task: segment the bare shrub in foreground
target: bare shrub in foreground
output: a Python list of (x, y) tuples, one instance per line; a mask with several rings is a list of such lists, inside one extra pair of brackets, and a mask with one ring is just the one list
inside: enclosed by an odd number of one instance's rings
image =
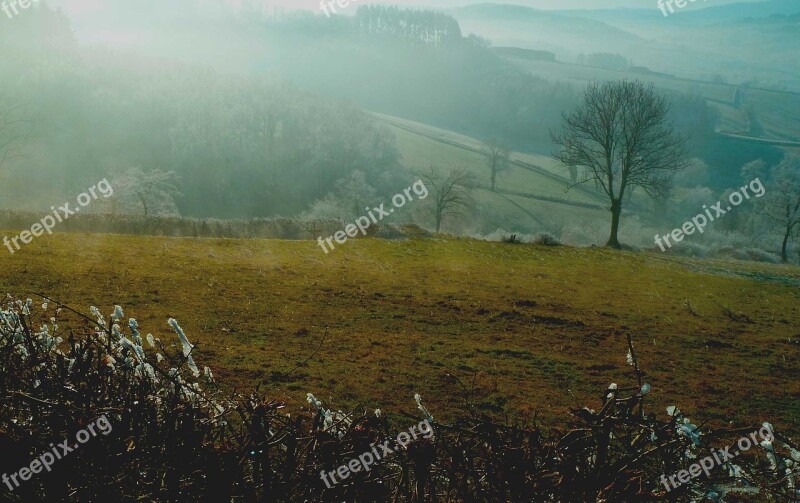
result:
[(283, 403), (258, 396), (222, 392), (208, 369), (201, 371), (194, 361), (197, 350), (175, 320), (169, 320), (174, 344), (141, 333), (135, 320), (124, 321), (121, 307), (116, 307), (108, 322), (95, 307), (88, 316), (56, 303), (10, 300), (0, 312), (0, 471), (13, 473), (99, 415), (107, 415), (114, 428), (110, 435), (96, 438), (54, 465), (52, 472), (38, 474), (12, 491), (0, 486), (0, 501), (34, 503), (137, 501), (180, 502), (230, 502), (305, 501), (336, 502), (657, 501), (715, 500), (748, 487), (755, 502), (796, 499), (795, 479), (800, 453), (790, 440), (776, 434), (773, 443), (762, 444), (712, 472), (710, 479), (699, 477), (667, 494), (659, 478), (686, 468), (711, 447), (730, 445), (753, 427), (703, 432), (675, 407), (662, 419), (644, 409), (650, 386), (643, 379), (630, 337), (628, 353), (638, 384), (626, 389), (611, 383), (594, 409), (575, 408), (561, 431), (546, 433), (534, 425), (507, 425), (474, 410), (466, 391), (464, 413), (450, 423), (436, 422), (418, 398), (418, 407), (433, 426), (433, 438), (414, 440), (404, 447), (392, 443), (395, 453), (367, 471), (357, 472), (329, 489), (322, 481), (319, 472), (334, 470), (403, 430), (412, 416), (397, 417), (391, 422), (380, 411), (332, 411), (309, 393), (310, 408), (297, 415), (287, 414)]

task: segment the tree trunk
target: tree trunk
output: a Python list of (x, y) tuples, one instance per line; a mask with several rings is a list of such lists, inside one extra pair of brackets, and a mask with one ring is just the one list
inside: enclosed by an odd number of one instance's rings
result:
[(143, 206), (144, 212), (144, 217), (148, 216), (148, 209), (145, 198), (144, 198), (142, 193), (137, 191), (136, 193), (140, 200)]
[(783, 264), (788, 262), (787, 250), (787, 246), (788, 240), (790, 236), (792, 227), (788, 226), (786, 231), (782, 245), (781, 252), (781, 257)]
[(612, 215), (612, 222), (610, 236), (605, 246), (616, 249), (620, 249), (621, 246), (618, 240), (618, 234), (619, 224), (622, 206), (621, 200), (617, 199), (612, 200), (610, 211), (611, 210)]

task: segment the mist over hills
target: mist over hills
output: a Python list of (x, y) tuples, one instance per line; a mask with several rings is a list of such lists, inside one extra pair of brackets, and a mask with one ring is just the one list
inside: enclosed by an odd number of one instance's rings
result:
[(794, 56), (800, 48), (800, 40), (795, 35), (798, 30), (794, 14), (800, 12), (800, 4), (787, 0), (772, 0), (765, 2), (728, 4), (678, 12), (665, 18), (658, 9), (620, 9), (547, 11), (514, 5), (478, 4), (450, 11), (460, 22), (465, 33), (473, 33), (490, 39), (494, 45), (513, 46), (554, 52), (560, 61), (573, 63), (581, 53), (602, 52), (619, 53), (633, 64), (683, 77), (707, 79), (716, 73), (731, 81), (754, 82), (767, 87), (800, 89), (800, 76), (795, 65), (783, 64)]
[[(703, 78), (718, 74), (733, 82), (758, 81), (761, 86), (800, 89), (800, 75), (784, 62), (799, 49), (797, 38), (791, 36), (796, 27), (790, 18), (779, 17), (800, 12), (800, 4), (791, 0), (770, 0), (763, 2), (712, 3), (694, 4), (666, 18), (649, 0), (639, 4), (640, 8), (575, 9), (573, 4), (552, 10), (513, 4), (493, 3), (473, 3), (445, 10), (458, 20), (464, 34), (474, 33), (489, 40), (496, 46), (513, 46), (554, 52), (560, 61), (574, 62), (580, 54), (599, 52), (619, 53), (636, 65), (684, 77)], [(258, 10), (228, 7), (217, 1), (178, 0), (165, 4), (138, 1), (137, 8), (126, 2), (91, 3), (91, 7), (77, 8), (81, 4), (70, 0), (57, 0), (53, 4), (75, 14), (70, 19), (78, 40), (90, 43), (99, 43), (171, 57), (199, 58), (192, 48), (199, 46), (236, 71), (233, 62), (241, 60), (241, 65), (253, 65), (251, 55), (254, 45), (237, 46), (231, 41), (243, 38), (237, 23), (253, 24), (261, 15), (289, 17), (296, 15), (286, 10), (274, 11), (275, 3), (258, 4)], [(325, 22), (306, 25), (322, 35), (331, 33), (364, 4), (354, 4), (332, 19), (324, 18), (316, 5), (296, 4), (322, 17)], [(256, 52), (266, 58), (278, 57), (267, 47), (259, 47)], [(434, 2), (426, 5), (438, 8), (443, 6)], [(414, 8), (425, 8), (424, 2)], [(215, 31), (219, 37), (209, 37)]]
[[(580, 16), (581, 11), (569, 11), (555, 12), (514, 5), (489, 4), (483, 3), (456, 9), (449, 12), (459, 21), (465, 33), (475, 33), (491, 40), (494, 45), (503, 46), (514, 45), (522, 47), (541, 49), (550, 49), (560, 52), (567, 51), (574, 53), (591, 50), (597, 47), (597, 40), (603, 40), (605, 51), (623, 51), (643, 40), (639, 36), (598, 20), (588, 19)], [(570, 37), (563, 37), (567, 32)]]
[[(58, 133), (37, 164), (20, 162), (15, 169), (35, 174), (50, 185), (83, 184), (84, 165), (99, 166), (111, 159), (115, 170), (127, 165), (159, 166), (183, 174), (191, 193), (176, 203), (183, 215), (229, 218), (300, 214), (325, 196), (336, 182), (359, 170), (370, 188), (387, 191), (400, 158), (414, 156), (395, 147), (382, 128), (371, 123), (364, 111), (380, 113), (466, 135), (480, 142), (497, 142), (517, 151), (547, 155), (552, 154), (551, 132), (560, 125), (563, 113), (576, 107), (585, 84), (594, 80), (644, 79), (670, 96), (675, 124), (691, 138), (691, 155), (708, 165), (711, 187), (722, 187), (736, 178), (738, 166), (759, 158), (775, 162), (781, 154), (771, 142), (800, 140), (793, 103), (768, 94), (741, 93), (744, 103), (733, 103), (739, 86), (791, 89), (798, 80), (797, 65), (785, 64), (797, 41), (788, 35), (794, 18), (782, 16), (736, 19), (696, 29), (665, 20), (673, 29), (641, 34), (586, 15), (596, 11), (550, 11), (506, 4), (476, 4), (445, 11), (405, 11), (360, 5), (349, 14), (327, 18), (321, 14), (230, 9), (209, 0), (179, 0), (166, 6), (147, 0), (138, 7), (114, 1), (67, 15), (43, 9), (40, 27), (34, 14), (4, 25), (0, 40), (18, 56), (0, 74), (5, 88), (34, 103), (39, 93), (53, 93), (64, 103), (84, 103), (64, 109), (88, 126)], [(235, 126), (251, 106), (248, 93), (269, 116), (269, 135), (285, 150), (259, 151), (256, 122)], [(553, 51), (556, 61), (524, 61), (495, 52), (497, 45)], [(73, 61), (73, 67), (49, 66), (56, 80), (83, 82), (79, 99), (70, 88), (38, 82), (39, 65), (53, 65), (53, 61)], [(184, 117), (194, 114), (215, 124), (199, 132)], [(247, 196), (234, 198), (213, 193), (219, 187), (235, 187)], [(768, 143), (733, 142), (727, 133), (755, 137)], [(291, 169), (301, 172), (308, 183), (291, 186)], [(268, 202), (246, 188), (269, 187)], [(323, 119), (327, 127), (313, 126), (308, 146), (301, 133)], [(58, 123), (62, 117), (42, 107), (41, 114)], [(432, 164), (421, 159), (406, 167), (418, 170)], [(125, 106), (136, 110), (136, 116), (126, 116)], [(774, 8), (786, 8), (786, 3), (775, 1)], [(90, 145), (78, 151), (70, 145)], [(126, 106), (108, 104), (122, 99)]]
[(685, 11), (678, 19), (681, 21), (704, 21), (710, 23), (740, 19), (769, 17), (778, 14), (782, 14), (787, 15), (797, 13), (800, 9), (800, 5), (792, 0), (767, 0), (762, 2), (754, 3), (749, 2), (720, 5), (708, 4), (702, 9)]
[(745, 3), (728, 0), (693, 0), (682, 10), (663, 17), (655, 0), (349, 0), (328, 16), (315, 0), (0, 0), (0, 292), (7, 296), (0, 315), (0, 503), (150, 502), (167, 503), (363, 502), (396, 503), (800, 501), (800, 379), (800, 0)]
[[(713, 23), (741, 19), (766, 17), (776, 14), (792, 14), (798, 12), (798, 3), (792, 0), (766, 0), (757, 2), (737, 2), (722, 4), (707, 2), (688, 5), (686, 9), (679, 9), (667, 18), (671, 24), (700, 22)], [(645, 6), (636, 8), (628, 7), (595, 9), (591, 8), (580, 9), (579, 11), (571, 10), (556, 9), (551, 12), (568, 15), (579, 15), (584, 18), (598, 20), (616, 26), (622, 26), (632, 21), (651, 24), (661, 22), (665, 20), (663, 13), (658, 9), (655, 1), (647, 0)]]

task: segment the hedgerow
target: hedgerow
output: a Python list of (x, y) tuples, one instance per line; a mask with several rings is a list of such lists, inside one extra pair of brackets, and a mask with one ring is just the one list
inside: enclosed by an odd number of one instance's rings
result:
[(462, 415), (450, 422), (438, 421), (416, 396), (418, 412), (433, 425), (433, 435), (403, 444), (390, 440), (394, 454), (330, 487), (321, 480), (320, 472), (331, 472), (403, 430), (420, 417), (363, 410), (335, 411), (309, 393), (309, 407), (291, 414), (285, 403), (257, 393), (247, 395), (230, 391), (215, 381), (212, 371), (195, 363), (196, 349), (175, 319), (168, 320), (169, 333), (143, 336), (135, 319), (126, 320), (119, 305), (107, 319), (93, 306), (88, 315), (46, 298), (40, 302), (9, 299), (0, 313), (0, 474), (12, 474), (98, 417), (106, 416), (114, 428), (54, 464), (52, 471), (39, 473), (15, 487), (0, 486), (0, 501), (34, 503), (133, 501), (171, 502), (369, 502), (694, 501), (792, 501), (798, 497), (795, 484), (800, 452), (791, 440), (770, 429), (775, 437), (679, 487), (667, 492), (661, 478), (688, 468), (712, 448), (730, 445), (755, 427), (711, 430), (699, 427), (673, 406), (666, 414), (645, 410), (651, 388), (639, 367), (632, 340), (628, 338), (629, 359), (637, 385), (627, 388), (611, 384), (594, 407), (575, 408), (559, 430), (545, 432), (534, 424), (509, 424), (475, 411), (466, 393)]

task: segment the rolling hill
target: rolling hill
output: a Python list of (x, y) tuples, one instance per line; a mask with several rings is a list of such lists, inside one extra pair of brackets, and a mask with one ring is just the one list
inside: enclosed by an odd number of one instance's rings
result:
[(794, 61), (800, 40), (797, 36), (797, 15), (800, 11), (800, 4), (792, 0), (772, 0), (766, 2), (733, 4), (687, 9), (665, 17), (655, 6), (651, 9), (620, 9), (544, 11), (522, 6), (481, 4), (466, 7), (452, 11), (467, 33), (473, 33), (490, 39), (495, 46), (513, 46), (554, 52), (560, 61), (573, 62), (580, 53), (619, 53), (632, 60), (633, 64), (688, 78), (709, 80), (713, 76), (720, 76), (737, 85), (746, 82), (763, 87), (800, 91), (800, 69), (787, 62)]

